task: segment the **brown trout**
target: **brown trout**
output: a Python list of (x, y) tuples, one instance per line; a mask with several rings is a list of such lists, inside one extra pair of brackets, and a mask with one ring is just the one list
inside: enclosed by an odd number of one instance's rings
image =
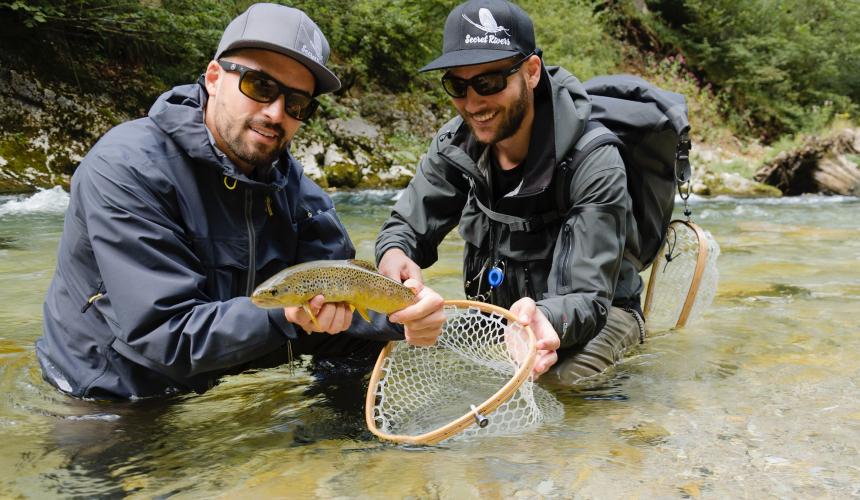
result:
[(359, 312), (365, 320), (370, 321), (367, 309), (387, 314), (401, 309), (416, 302), (414, 291), (398, 282), (380, 274), (371, 263), (360, 260), (321, 260), (306, 262), (289, 267), (277, 273), (258, 286), (251, 296), (251, 301), (260, 308), (275, 308), (291, 306), (301, 306), (311, 318), (315, 325), (319, 326), (309, 307), (309, 302), (315, 295), (323, 295), (326, 302), (346, 302)]

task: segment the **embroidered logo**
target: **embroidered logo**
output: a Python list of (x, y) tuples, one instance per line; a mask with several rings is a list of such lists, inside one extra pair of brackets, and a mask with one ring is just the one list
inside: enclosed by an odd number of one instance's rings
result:
[(309, 28), (313, 33), (312, 37), (307, 31), (307, 27), (303, 25), (301, 28), (303, 37), (308, 43), (302, 43), (301, 48), (301, 52), (316, 62), (321, 64), (323, 44), (321, 35), (318, 29), (314, 27)]
[(482, 43), (486, 43), (498, 45), (510, 45), (510, 39), (497, 37), (496, 35), (502, 33), (509, 37), (510, 34), (508, 29), (498, 24), (490, 10), (486, 8), (480, 8), (478, 14), (479, 24), (472, 20), (464, 14), (461, 15), (466, 21), (484, 32), (484, 36), (473, 36), (466, 33), (465, 44)]

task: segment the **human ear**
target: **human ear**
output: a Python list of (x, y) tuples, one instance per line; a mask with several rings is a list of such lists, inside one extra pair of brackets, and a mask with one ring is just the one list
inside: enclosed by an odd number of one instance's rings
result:
[(222, 74), (221, 68), (217, 61), (213, 60), (207, 66), (204, 78), (206, 90), (210, 97), (216, 95), (219, 81)]
[(524, 68), (525, 70), (527, 83), (530, 89), (536, 88), (540, 80), (541, 68), (541, 58), (537, 55), (532, 55), (524, 64)]

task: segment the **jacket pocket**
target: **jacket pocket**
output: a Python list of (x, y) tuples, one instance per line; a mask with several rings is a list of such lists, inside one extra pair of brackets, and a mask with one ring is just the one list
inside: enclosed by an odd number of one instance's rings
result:
[(318, 210), (314, 211), (304, 207), (300, 207), (297, 217), (297, 229), (301, 246), (297, 250), (303, 261), (319, 259), (341, 259), (352, 258), (354, 254), (354, 248), (346, 230), (337, 216), (335, 209)]
[(240, 295), (244, 295), (245, 280), (248, 270), (249, 256), (246, 239), (239, 239), (194, 238), (193, 243), (195, 251), (206, 273), (205, 293), (214, 300), (228, 300)]

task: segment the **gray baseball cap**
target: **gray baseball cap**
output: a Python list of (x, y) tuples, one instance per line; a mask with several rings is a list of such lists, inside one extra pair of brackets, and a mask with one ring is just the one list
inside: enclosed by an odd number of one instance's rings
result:
[(341, 82), (334, 73), (325, 66), (330, 54), (329, 44), (318, 26), (300, 9), (269, 3), (258, 3), (252, 5), (244, 12), (230, 22), (223, 34), (214, 57), (217, 60), (227, 51), (245, 48), (258, 48), (278, 52), (296, 60), (308, 68), (316, 79), (316, 95), (338, 90), (341, 86)]

